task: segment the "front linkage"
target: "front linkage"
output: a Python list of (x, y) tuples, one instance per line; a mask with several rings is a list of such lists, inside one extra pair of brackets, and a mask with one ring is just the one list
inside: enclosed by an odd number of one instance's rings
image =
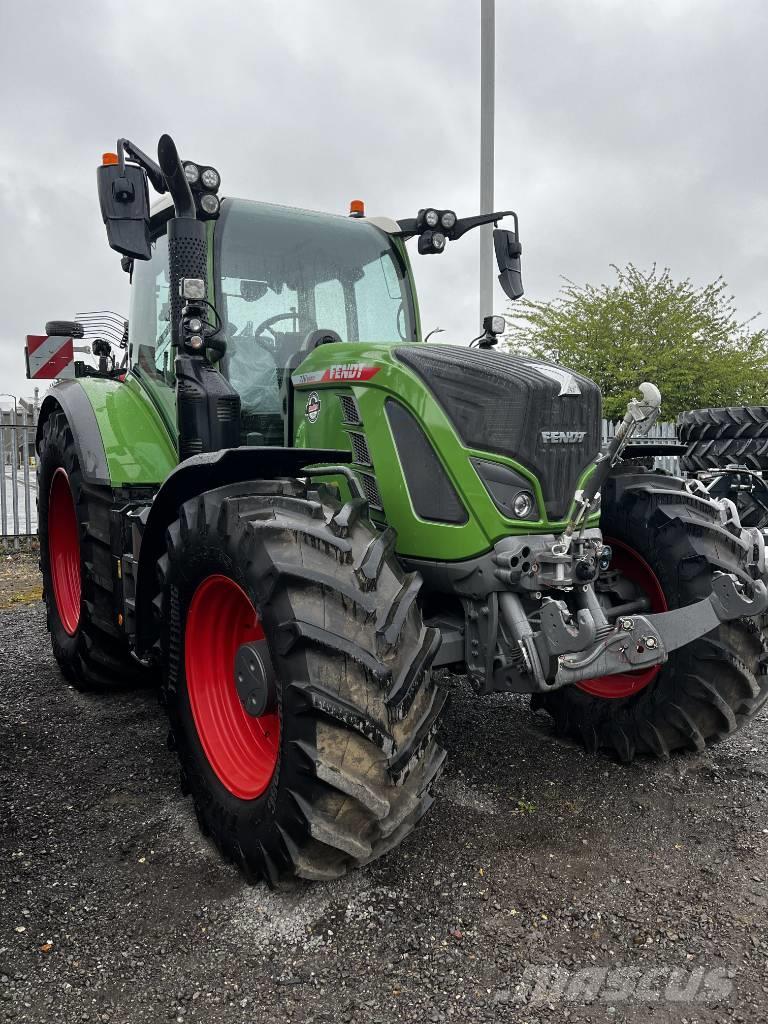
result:
[[(600, 506), (600, 490), (633, 434), (646, 434), (659, 414), (660, 396), (654, 385), (643, 383), (641, 400), (633, 399), (616, 435), (597, 456), (585, 486), (574, 495), (572, 518), (561, 535), (526, 535), (502, 539), (491, 552), (453, 576), (453, 589), (461, 597), (465, 612), (464, 652), (469, 678), (478, 694), (502, 691), (544, 693), (584, 680), (642, 670), (665, 663), (673, 651), (714, 630), (722, 622), (759, 615), (768, 608), (768, 589), (762, 578), (766, 571), (764, 539), (759, 529), (740, 526), (729, 501), (716, 502), (722, 524), (729, 527), (742, 551), (741, 563), (748, 581), (733, 573), (714, 571), (711, 594), (692, 605), (647, 615), (648, 602), (643, 597), (608, 609), (599, 600), (596, 586), (601, 574), (608, 572), (613, 554), (598, 529), (585, 527), (590, 515)], [(713, 500), (699, 494), (694, 483), (690, 488), (691, 500)]]
[[(491, 574), (478, 565), (458, 588), (468, 592), (463, 599), (466, 613), (465, 652), (470, 680), (479, 694), (497, 691), (545, 692), (590, 678), (639, 670), (664, 663), (672, 652), (730, 620), (758, 615), (768, 608), (768, 589), (762, 579), (753, 579), (748, 588), (734, 573), (714, 573), (712, 594), (689, 606), (655, 614), (639, 614), (640, 601), (612, 610), (610, 622), (594, 588), (597, 575), (610, 562), (610, 549), (603, 544), (598, 530), (587, 530), (566, 554), (552, 553), (558, 542), (554, 536), (514, 538), (500, 542), (488, 558), (493, 577), (486, 593), (478, 593), (477, 583)], [(742, 528), (740, 539), (747, 566), (759, 575), (766, 571), (763, 536), (753, 528)], [(532, 600), (540, 603), (538, 630), (525, 606)], [(570, 595), (576, 610), (561, 598)]]

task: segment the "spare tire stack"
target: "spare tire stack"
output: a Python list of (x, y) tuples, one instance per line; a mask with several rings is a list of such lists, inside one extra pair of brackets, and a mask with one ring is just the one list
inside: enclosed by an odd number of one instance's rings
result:
[(742, 407), (707, 408), (694, 410), (683, 413), (678, 417), (678, 433), (680, 441), (687, 445), (687, 451), (681, 458), (681, 470), (688, 472), (720, 468), (734, 464), (760, 471), (768, 470), (768, 406), (747, 406)]

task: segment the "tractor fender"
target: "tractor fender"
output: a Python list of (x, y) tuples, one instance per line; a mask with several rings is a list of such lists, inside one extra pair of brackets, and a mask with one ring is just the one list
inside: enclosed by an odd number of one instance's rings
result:
[(135, 612), (136, 616), (136, 651), (140, 658), (146, 657), (155, 640), (156, 628), (152, 612), (152, 603), (156, 590), (156, 566), (166, 547), (166, 530), (177, 518), (182, 504), (205, 491), (246, 481), (296, 477), (307, 466), (346, 463), (351, 462), (351, 453), (346, 450), (274, 447), (231, 448), (190, 457), (176, 467), (163, 482), (148, 511), (141, 536), (136, 582)]
[(59, 383), (49, 392), (42, 405), (38, 428), (37, 441), (39, 446), (41, 429), (48, 415), (57, 407), (64, 412), (71, 430), (84, 479), (89, 483), (116, 488), (131, 487), (151, 487), (155, 490), (179, 462), (174, 440), (155, 405), (136, 381), (85, 377), (78, 380)]
[(84, 389), (79, 381), (65, 381), (56, 385), (45, 397), (40, 410), (36, 434), (36, 450), (39, 456), (41, 437), (43, 426), (50, 414), (58, 409), (63, 411), (72, 431), (76, 452), (84, 480), (91, 483), (109, 486), (111, 482), (106, 454), (97, 418), (92, 405)]

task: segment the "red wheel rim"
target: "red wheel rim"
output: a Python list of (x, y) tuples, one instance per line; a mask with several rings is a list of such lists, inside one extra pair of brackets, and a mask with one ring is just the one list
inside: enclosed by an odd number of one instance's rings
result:
[(268, 713), (260, 717), (248, 715), (242, 705), (235, 684), (235, 655), (241, 644), (265, 638), (259, 617), (247, 595), (234, 581), (222, 575), (210, 575), (198, 585), (189, 607), (185, 637), (185, 669), (192, 715), (199, 738), (211, 768), (227, 790), (240, 799), (249, 800), (260, 796), (268, 787), (277, 763), (280, 727), (278, 713)]
[(53, 593), (59, 618), (64, 629), (71, 637), (76, 633), (80, 619), (81, 595), (81, 574), (79, 529), (74, 502), (67, 474), (63, 468), (58, 468), (53, 475), (48, 499), (48, 550)]
[[(638, 587), (643, 594), (648, 597), (652, 614), (668, 610), (666, 599), (659, 580), (649, 565), (635, 550), (619, 540), (605, 537), (605, 541), (613, 550), (612, 566)], [(575, 684), (578, 688), (593, 696), (606, 699), (626, 698), (635, 694), (647, 687), (656, 678), (661, 668), (659, 664), (643, 670), (588, 679)]]

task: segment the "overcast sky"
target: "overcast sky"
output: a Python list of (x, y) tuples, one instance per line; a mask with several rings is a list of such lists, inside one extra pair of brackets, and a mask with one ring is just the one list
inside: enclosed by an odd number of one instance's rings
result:
[[(452, 207), (462, 215), (479, 212), (479, 0), (267, 0), (167, 3), (156, 0), (30, 0), (4, 6), (0, 47), (2, 87), (0, 169), (2, 317), (0, 321), (0, 392), (32, 393), (24, 377), (22, 347), (26, 333), (43, 333), (45, 320), (103, 307), (127, 313), (127, 279), (107, 245), (96, 194), (95, 167), (120, 134), (152, 153), (161, 132), (173, 133), (182, 154), (216, 165), (223, 175), (222, 193), (344, 213), (350, 198), (364, 198), (369, 212), (411, 217), (422, 206)], [(554, 297), (563, 277), (598, 283), (610, 277), (609, 263), (664, 264), (701, 284), (724, 274), (744, 317), (768, 308), (768, 140), (768, 4), (764, 1), (497, 0), (496, 207), (516, 209), (520, 215), (525, 286), (529, 297)], [(440, 324), (448, 341), (466, 342), (476, 333), (478, 237), (469, 234), (440, 257), (414, 258), (425, 331)]]

